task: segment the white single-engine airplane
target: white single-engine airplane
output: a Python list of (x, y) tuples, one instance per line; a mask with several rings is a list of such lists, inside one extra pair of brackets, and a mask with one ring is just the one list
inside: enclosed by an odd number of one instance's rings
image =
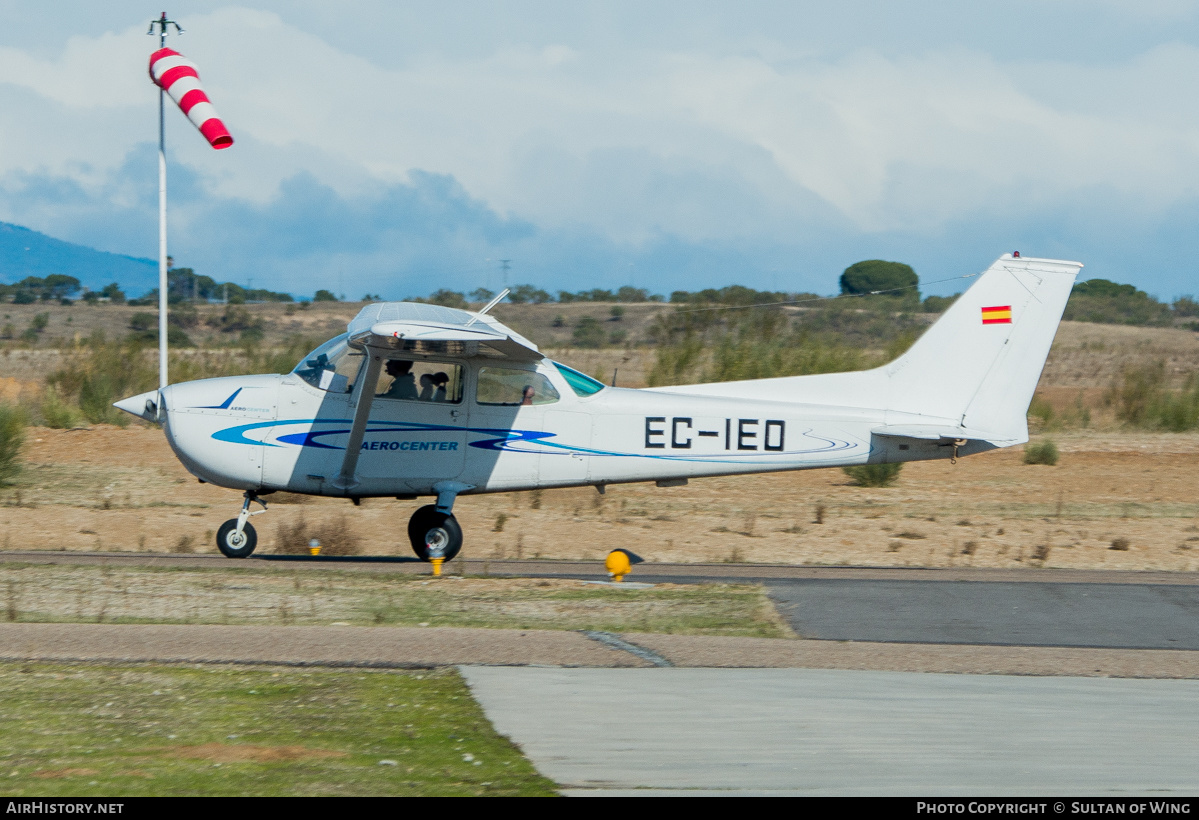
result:
[(202, 482), (245, 491), (241, 513), (218, 530), (218, 548), (229, 558), (249, 557), (258, 541), (248, 518), (267, 509), (261, 497), (276, 491), (349, 498), (437, 499), (413, 513), (407, 530), (419, 558), (451, 560), (462, 547), (462, 531), (452, 512), (457, 495), (561, 487), (647, 481), (671, 488), (696, 477), (949, 458), (1025, 443), (1028, 407), (1081, 263), (1005, 255), (992, 265), (904, 355), (884, 366), (864, 371), (646, 389), (613, 388), (543, 356), (534, 344), (486, 314), (498, 299), (477, 313), (419, 303), (390, 302), (366, 305), (342, 334), (314, 350), (289, 374), (216, 378), (176, 384), (119, 401), (114, 406), (147, 420), (161, 422), (177, 458)]

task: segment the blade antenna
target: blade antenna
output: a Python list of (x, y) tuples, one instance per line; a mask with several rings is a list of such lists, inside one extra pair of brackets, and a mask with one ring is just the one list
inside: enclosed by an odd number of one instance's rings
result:
[(505, 288), (489, 302), (468, 321), (465, 326), (469, 327), (489, 312), (492, 308), (503, 300), (510, 292), (510, 288)]

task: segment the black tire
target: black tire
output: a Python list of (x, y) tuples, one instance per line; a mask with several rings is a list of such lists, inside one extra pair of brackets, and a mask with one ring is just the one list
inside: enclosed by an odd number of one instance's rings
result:
[(230, 519), (223, 524), (218, 531), (216, 539), (218, 548), (227, 558), (245, 558), (252, 554), (257, 545), (257, 536), (254, 527), (247, 521), (244, 526), (240, 540), (236, 536), (237, 519)]
[(423, 561), (429, 561), (428, 546), (429, 538), (444, 538), (446, 542), (442, 555), (446, 561), (452, 560), (461, 550), (463, 539), (462, 530), (453, 515), (438, 512), (433, 505), (427, 505), (417, 510), (411, 518), (408, 527), (408, 532), (413, 551)]

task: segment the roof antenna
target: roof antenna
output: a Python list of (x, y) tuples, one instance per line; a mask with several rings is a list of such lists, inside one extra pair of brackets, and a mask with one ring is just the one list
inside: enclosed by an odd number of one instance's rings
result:
[(479, 311), (475, 313), (471, 319), (464, 326), (468, 327), (472, 325), (491, 310), (491, 309), (505, 298), (510, 292), (510, 288), (505, 288)]

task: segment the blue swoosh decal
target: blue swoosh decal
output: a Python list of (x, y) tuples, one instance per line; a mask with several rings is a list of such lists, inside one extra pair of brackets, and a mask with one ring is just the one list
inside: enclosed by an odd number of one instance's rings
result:
[(243, 388), (238, 388), (223, 402), (221, 404), (212, 406), (197, 406), (192, 409), (228, 409), (231, 405), (233, 401)]
[[(800, 435), (819, 445), (780, 452), (737, 453), (698, 455), (632, 453), (578, 446), (550, 440), (558, 435), (551, 432), (502, 428), (477, 428), (404, 422), (372, 422), (364, 433), (435, 433), (439, 432), (470, 433), (487, 437), (476, 441), (468, 442), (469, 446), (484, 450), (566, 456), (573, 453), (615, 458), (638, 458), (682, 462), (705, 463), (754, 463), (766, 459), (777, 460), (782, 457), (838, 453), (859, 448), (859, 444), (819, 435), (809, 428)], [(291, 419), (255, 423), (228, 428), (213, 433), (211, 438), (230, 443), (277, 447), (285, 445), (344, 451), (344, 446), (321, 441), (324, 437), (349, 434), (352, 419)], [(264, 428), (297, 425), (337, 425), (334, 429), (308, 430), (277, 436), (278, 444), (245, 437), (247, 432)]]

